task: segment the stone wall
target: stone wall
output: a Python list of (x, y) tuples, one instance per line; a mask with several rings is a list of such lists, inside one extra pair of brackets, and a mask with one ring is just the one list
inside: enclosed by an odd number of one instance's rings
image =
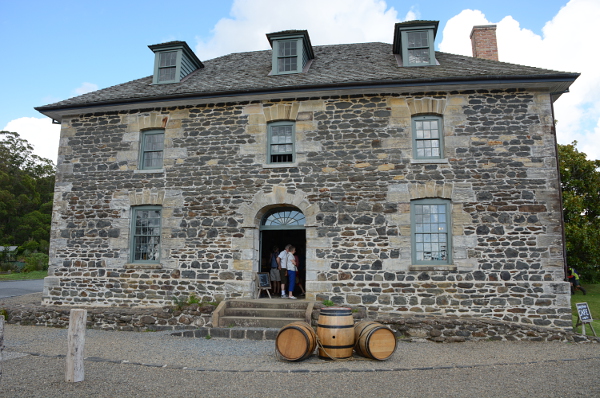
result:
[[(422, 342), (453, 343), (482, 340), (497, 341), (550, 341), (584, 343), (600, 343), (600, 337), (584, 336), (569, 330), (543, 327), (481, 318), (413, 317), (390, 316), (370, 313), (363, 307), (357, 307), (352, 310), (356, 323), (369, 315), (375, 315), (372, 319), (392, 329), (397, 338), (405, 341)], [(186, 330), (177, 334), (186, 337), (206, 338), (210, 337), (223, 338), (261, 340), (275, 340), (280, 329), (212, 327), (211, 314), (215, 307), (211, 305), (191, 305), (179, 311), (171, 307), (159, 308), (105, 308), (87, 309), (87, 328), (104, 330), (127, 331), (143, 331)], [(67, 328), (69, 324), (70, 308), (62, 307), (13, 305), (2, 309), (7, 310), (9, 324)], [(316, 327), (321, 305), (316, 305), (312, 315), (312, 326)]]
[[(520, 90), (480, 90), (447, 92), (337, 96), (205, 105), (85, 115), (63, 118), (51, 243), (51, 274), (46, 281), (43, 303), (56, 305), (155, 306), (170, 304), (172, 296), (197, 295), (203, 302), (252, 296), (253, 274), (259, 267), (259, 222), (267, 210), (279, 206), (294, 206), (306, 215), (307, 298), (368, 306), (369, 310), (409, 316), (420, 313), (442, 316), (485, 317), (546, 326), (571, 328), (569, 287), (564, 283), (558, 178), (549, 93)], [(416, 266), (411, 261), (410, 200), (437, 197), (451, 201), (452, 264), (441, 266)], [(132, 205), (162, 205), (163, 212), (161, 265), (142, 266), (128, 262)], [(445, 159), (426, 161), (412, 158), (411, 116), (424, 114), (441, 115), (444, 123)], [(267, 164), (267, 123), (279, 120), (296, 121), (296, 162), (290, 166)], [(140, 131), (165, 128), (164, 169), (138, 170)]]
[[(120, 308), (116, 307), (108, 308), (88, 308), (86, 327), (93, 329), (127, 331), (148, 331), (194, 329), (211, 325), (211, 315), (216, 306), (210, 305), (200, 306), (196, 304), (180, 310), (171, 307), (155, 308)], [(50, 306), (14, 306), (6, 308), (8, 315), (8, 323), (13, 324), (43, 326), (49, 327), (68, 328), (71, 308)]]

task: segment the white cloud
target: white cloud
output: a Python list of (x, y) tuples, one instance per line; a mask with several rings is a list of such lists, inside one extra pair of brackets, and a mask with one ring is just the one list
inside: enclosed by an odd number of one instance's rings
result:
[(17, 132), (22, 138), (27, 140), (34, 148), (34, 153), (42, 157), (50, 159), (56, 164), (57, 158), (60, 135), (60, 125), (52, 124), (51, 119), (45, 118), (23, 117), (9, 122), (3, 129), (5, 131)]
[(80, 95), (95, 91), (99, 89), (98, 85), (94, 84), (95, 83), (83, 82), (81, 86), (73, 90), (76, 95)]
[[(196, 53), (201, 60), (209, 59), (234, 52), (261, 50), (270, 48), (265, 34), (289, 29), (308, 30), (313, 45), (380, 41), (391, 42), (393, 35), (393, 26), (398, 20), (397, 11), (393, 8), (387, 8), (386, 2), (382, 0), (305, 0), (301, 2), (285, 2), (285, 8), (280, 0), (235, 0), (231, 12), (232, 18), (222, 18), (213, 29), (213, 37), (206, 41), (197, 38)], [(406, 15), (404, 20), (417, 18), (417, 13), (411, 9)]]
[(500, 22), (489, 22), (480, 10), (465, 10), (448, 21), (443, 32), (443, 39), (439, 46), (441, 51), (472, 56), (469, 35), (473, 26), (493, 23), (497, 23), (498, 52), (501, 61), (533, 66), (561, 71), (582, 73), (571, 87), (570, 93), (563, 94), (555, 104), (555, 115), (558, 122), (557, 131), (559, 143), (565, 144), (577, 139), (579, 143), (578, 148), (593, 159), (600, 159), (600, 110), (600, 53), (595, 51), (597, 35), (596, 25), (600, 19), (600, 3), (596, 0), (572, 0), (563, 7), (551, 21), (547, 22), (542, 31), (542, 37), (520, 26), (519, 22), (510, 16), (505, 16)]

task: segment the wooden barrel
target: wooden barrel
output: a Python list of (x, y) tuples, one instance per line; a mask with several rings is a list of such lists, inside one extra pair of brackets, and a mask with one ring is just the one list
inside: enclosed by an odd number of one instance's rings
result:
[(318, 353), (319, 357), (324, 358), (347, 358), (352, 356), (354, 344), (354, 329), (353, 331), (354, 322), (350, 308), (334, 307), (330, 307), (321, 309), (317, 325), (317, 336), (320, 342)]
[(284, 359), (291, 361), (300, 361), (309, 357), (314, 351), (317, 344), (317, 340), (315, 332), (309, 324), (305, 322), (293, 322), (283, 327), (279, 332), (276, 338), (276, 350)]
[(369, 358), (379, 360), (386, 360), (396, 351), (396, 339), (393, 331), (380, 323), (369, 321), (361, 321), (355, 325), (354, 330), (356, 345), (355, 350), (358, 355)]

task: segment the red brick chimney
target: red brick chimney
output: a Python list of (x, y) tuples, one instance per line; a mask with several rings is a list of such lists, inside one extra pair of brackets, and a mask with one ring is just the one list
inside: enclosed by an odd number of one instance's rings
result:
[(498, 52), (496, 36), (496, 25), (480, 25), (473, 27), (470, 37), (472, 42), (472, 47), (473, 57), (498, 61)]

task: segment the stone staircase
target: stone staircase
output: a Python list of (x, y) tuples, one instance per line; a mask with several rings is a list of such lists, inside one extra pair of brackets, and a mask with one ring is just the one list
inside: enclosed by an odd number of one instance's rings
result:
[(213, 313), (212, 320), (213, 327), (239, 327), (280, 328), (292, 322), (301, 321), (306, 322), (310, 324), (314, 302), (303, 300), (294, 300), (277, 298), (273, 299), (264, 298), (262, 299), (238, 299), (222, 301)]

